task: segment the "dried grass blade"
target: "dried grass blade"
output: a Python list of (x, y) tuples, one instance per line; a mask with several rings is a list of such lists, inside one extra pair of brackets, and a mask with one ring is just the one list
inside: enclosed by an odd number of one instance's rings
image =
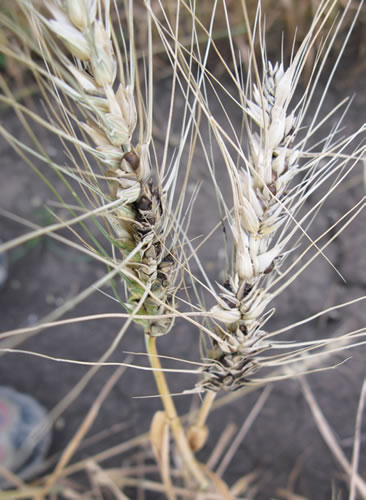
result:
[(72, 457), (85, 435), (88, 431), (98, 415), (100, 409), (103, 402), (126, 369), (123, 367), (119, 367), (107, 382), (98, 396), (93, 403), (82, 423), (72, 439), (61, 456), (59, 461), (52, 474), (49, 478), (44, 488), (40, 494), (39, 499), (44, 498), (62, 474), (65, 467)]
[(361, 432), (362, 418), (365, 405), (366, 397), (366, 379), (365, 379), (362, 386), (357, 413), (356, 420), (353, 451), (352, 460), (352, 468), (350, 480), (350, 489), (349, 500), (356, 500), (356, 480), (358, 475), (357, 470), (359, 459), (360, 454), (361, 438)]
[[(306, 400), (309, 406), (317, 425), (318, 429), (327, 445), (332, 452), (339, 463), (346, 473), (348, 477), (352, 477), (352, 468), (339, 445), (333, 432), (325, 418), (318, 404), (308, 383), (304, 377), (298, 377)], [(362, 498), (366, 498), (366, 482), (357, 474), (354, 479), (355, 485)]]
[(271, 392), (272, 388), (269, 384), (263, 391), (259, 398), (247, 417), (229, 449), (222, 460), (216, 472), (219, 477), (221, 477), (238, 449), (242, 441), (245, 437), (250, 429), (256, 418), (266, 402)]

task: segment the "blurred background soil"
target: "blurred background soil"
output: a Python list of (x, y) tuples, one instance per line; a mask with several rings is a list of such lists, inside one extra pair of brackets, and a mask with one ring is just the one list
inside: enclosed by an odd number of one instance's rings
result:
[[(334, 490), (347, 499), (343, 473), (321, 438), (297, 379), (275, 383), (264, 407), (228, 468), (225, 478), (230, 484), (246, 474), (257, 471), (258, 499), (282, 498), (278, 488), (288, 488), (305, 497), (314, 500), (329, 498)], [(0, 292), (1, 332), (31, 325), (105, 274), (105, 267), (48, 237), (42, 237), (9, 252), (9, 278)], [(275, 302), (276, 312), (267, 328), (273, 330), (301, 320), (337, 303), (342, 303), (366, 294), (366, 247), (365, 217), (363, 211), (325, 252), (345, 279), (345, 283), (323, 258), (318, 258)], [(95, 443), (81, 448), (75, 458), (85, 458), (148, 430), (152, 414), (162, 407), (158, 398), (140, 398), (157, 395), (154, 380), (148, 371), (128, 369), (107, 398), (89, 435), (110, 431)], [(307, 379), (345, 454), (351, 459), (356, 411), (362, 383), (365, 377), (365, 348), (361, 347), (326, 359), (323, 364), (332, 365), (349, 358), (343, 365), (329, 371), (311, 374)], [(57, 362), (22, 354), (8, 353), (0, 357), (0, 384), (34, 395), (49, 411), (68, 393), (86, 371), (86, 367)], [(25, 341), (20, 348), (63, 358), (96, 361), (112, 342), (122, 325), (121, 319), (107, 319), (80, 323), (49, 329)], [(43, 208), (50, 198), (50, 192), (2, 138), (0, 144), (1, 169), (0, 208), (42, 225), (50, 222), (48, 212)], [(356, 130), (365, 120), (364, 72), (349, 80), (358, 55), (351, 51), (328, 92), (323, 114), (332, 109), (347, 95), (355, 95), (344, 123), (346, 133)], [(51, 455), (64, 449), (114, 369), (106, 367), (101, 369), (54, 426)], [(333, 312), (283, 335), (282, 339), (305, 340), (337, 335), (364, 327), (366, 311), (362, 302), (348, 308)], [(344, 183), (328, 200), (310, 228), (310, 236), (315, 237), (364, 197), (363, 168), (359, 163)], [(193, 170), (189, 189), (193, 190), (197, 183), (202, 183), (195, 207), (189, 234), (192, 239), (201, 237), (217, 223), (219, 215), (206, 165), (198, 154)], [(259, 390), (211, 413), (208, 423), (212, 439), (198, 455), (203, 460), (209, 455), (223, 430), (231, 423), (241, 426), (260, 394)], [(187, 323), (178, 320), (173, 331), (159, 341), (159, 353), (191, 360), (198, 360), (199, 332)], [(211, 281), (222, 281), (221, 271), (224, 266), (223, 236), (218, 230), (206, 245), (201, 247), (199, 254)], [(74, 317), (100, 313), (122, 312), (119, 304), (97, 291), (65, 317)], [(140, 329), (132, 325), (110, 361), (125, 361), (128, 351), (144, 353), (144, 339)], [(155, 90), (156, 128), (166, 114), (170, 81), (168, 76), (157, 82)], [(1, 123), (20, 140), (28, 141), (25, 133), (11, 110), (1, 109)], [(7, 241), (24, 233), (24, 226), (0, 216), (0, 240)], [(195, 377), (186, 374), (168, 374), (171, 391), (175, 393), (194, 387)], [(53, 136), (40, 129), (35, 132), (53, 160), (59, 158), (60, 144)], [(191, 396), (180, 395), (175, 398), (179, 413), (185, 413), (191, 404)], [(362, 447), (359, 472), (366, 478), (366, 446)], [(124, 463), (126, 456), (118, 456), (100, 464), (118, 466)], [(224, 190), (229, 188), (223, 167), (218, 173), (220, 185)], [(34, 94), (31, 105), (41, 110), (40, 97)], [(230, 118), (241, 127), (240, 117), (233, 111)], [(135, 362), (147, 366), (144, 356), (135, 356)], [(44, 166), (40, 166), (55, 183), (57, 178)], [(173, 363), (164, 360), (164, 366), (178, 366)], [(70, 233), (65, 230), (59, 233), (70, 238)], [(362, 439), (366, 436), (364, 423)]]

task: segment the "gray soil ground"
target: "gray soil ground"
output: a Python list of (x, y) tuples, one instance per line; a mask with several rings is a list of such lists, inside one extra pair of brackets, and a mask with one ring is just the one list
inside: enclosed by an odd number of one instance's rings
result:
[[(276, 489), (293, 485), (295, 492), (313, 500), (330, 499), (332, 491), (340, 492), (346, 499), (344, 477), (340, 468), (320, 436), (298, 381), (294, 379), (274, 385), (268, 400), (227, 470), (226, 478), (230, 484), (242, 476), (254, 471), (258, 472), (259, 484), (258, 499), (281, 498)], [(1, 331), (27, 326), (35, 322), (102, 276), (105, 271), (103, 265), (83, 257), (74, 250), (48, 238), (43, 238), (31, 248), (23, 246), (10, 252), (9, 278), (4, 288), (0, 291)], [(277, 311), (268, 328), (273, 330), (300, 320), (330, 306), (366, 294), (365, 214), (361, 213), (329, 248), (327, 254), (345, 279), (345, 284), (324, 259), (319, 258), (308, 269), (275, 303)], [(336, 369), (310, 375), (307, 379), (345, 454), (351, 458), (356, 411), (362, 383), (365, 376), (365, 348), (358, 348), (325, 360), (325, 364), (332, 365), (350, 357), (346, 363)], [(82, 449), (77, 454), (77, 458), (85, 457), (147, 430), (153, 413), (161, 407), (158, 398), (136, 399), (141, 396), (156, 395), (156, 390), (151, 373), (132, 369), (124, 374), (105, 402), (89, 435), (121, 425), (117, 431), (96, 444)], [(85, 367), (55, 362), (26, 355), (9, 353), (0, 358), (0, 383), (33, 395), (48, 409), (52, 409), (70, 390), (86, 372)], [(112, 342), (122, 323), (117, 318), (100, 321), (73, 324), (48, 330), (26, 341), (21, 348), (64, 358), (95, 361)], [(1, 168), (0, 207), (41, 224), (46, 214), (41, 206), (50, 199), (50, 191), (24, 164), (5, 141), (0, 141)], [(51, 454), (63, 449), (73, 434), (113, 370), (107, 367), (100, 370), (54, 426)], [(283, 338), (296, 340), (322, 338), (364, 327), (366, 316), (364, 305), (360, 304), (330, 314), (289, 332)], [(364, 196), (361, 165), (358, 165), (335, 195), (329, 199), (310, 228), (310, 235), (316, 236)], [(190, 231), (191, 238), (199, 237), (217, 222), (218, 216), (206, 167), (202, 159), (195, 164), (191, 183), (202, 182)], [(212, 441), (201, 453), (202, 459), (208, 455), (221, 433), (230, 422), (240, 427), (260, 395), (258, 390), (211, 414), (209, 421)], [(197, 360), (199, 333), (186, 323), (178, 321), (172, 333), (159, 341), (159, 349), (162, 354)], [(343, 95), (357, 93), (345, 121), (347, 133), (359, 127), (365, 119), (365, 90), (357, 86), (346, 90), (333, 87), (328, 92), (326, 109), (332, 109)], [(221, 280), (220, 271), (223, 267), (223, 237), (219, 232), (200, 250), (200, 257), (211, 280)], [(71, 317), (106, 312), (121, 312), (120, 306), (98, 291), (67, 315)], [(144, 352), (142, 331), (132, 326), (112, 359), (121, 360), (127, 358), (123, 351)], [(0, 239), (8, 240), (24, 233), (24, 227), (2, 216), (0, 222)], [(170, 374), (169, 379), (171, 390), (177, 392), (191, 388), (196, 378), (190, 375)], [(1, 110), (1, 122), (20, 139), (25, 139), (24, 132), (11, 111)], [(36, 132), (51, 156), (57, 157), (60, 145), (42, 129)], [(162, 81), (157, 88), (156, 106), (164, 117), (168, 83)], [(176, 400), (178, 410), (183, 413), (190, 405), (190, 396), (178, 396)], [(366, 478), (366, 446), (362, 447), (359, 472)], [(122, 464), (123, 457), (118, 457), (106, 463), (116, 465)], [(224, 166), (219, 176), (224, 190)], [(136, 361), (146, 366), (146, 359), (137, 357)]]

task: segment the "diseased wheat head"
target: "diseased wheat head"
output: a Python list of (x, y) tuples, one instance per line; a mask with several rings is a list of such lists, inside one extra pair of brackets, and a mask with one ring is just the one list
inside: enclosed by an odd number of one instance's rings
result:
[[(222, 155), (232, 190), (232, 204), (223, 198), (215, 174), (219, 167), (202, 140), (202, 146), (205, 152), (224, 220), (228, 225), (233, 247), (232, 264), (224, 283), (215, 287), (206, 278), (206, 285), (217, 302), (207, 313), (212, 325), (208, 343), (204, 340), (202, 378), (196, 386), (198, 391), (230, 391), (263, 381), (253, 376), (263, 367), (282, 367), (297, 363), (306, 355), (318, 356), (312, 351), (327, 344), (327, 340), (310, 343), (274, 341), (275, 334), (266, 330), (265, 326), (275, 310), (268, 305), (317, 257), (308, 255), (313, 249), (325, 259), (324, 249), (330, 242), (318, 244), (324, 234), (314, 241), (308, 236), (307, 228), (326, 199), (336, 188), (364, 155), (364, 126), (348, 136), (341, 136), (341, 120), (334, 126), (330, 135), (315, 146), (310, 143), (318, 128), (332, 117), (332, 112), (324, 118), (319, 117), (326, 94), (350, 32), (346, 35), (342, 49), (326, 83), (326, 87), (310, 122), (309, 117), (315, 92), (333, 44), (339, 33), (350, 2), (323, 42), (318, 41), (320, 33), (331, 17), (335, 4), (325, 0), (319, 5), (312, 24), (304, 40), (295, 52), (295, 43), (288, 67), (283, 60), (274, 64), (268, 59), (262, 28), (262, 13), (259, 5), (253, 31), (249, 21), (245, 1), (241, 4), (248, 36), (248, 53), (235, 54), (235, 40), (231, 39), (231, 65), (220, 53), (212, 38), (216, 1), (214, 5), (211, 26), (207, 30), (196, 20), (199, 27), (203, 29), (231, 79), (231, 85), (228, 89), (206, 67), (206, 53), (196, 52), (196, 62), (205, 75), (205, 91), (201, 91), (192, 79), (184, 59), (185, 49), (181, 47), (180, 69), (199, 100)], [(305, 215), (300, 211), (307, 199), (330, 179), (334, 179), (328, 192)], [(301, 77), (316, 44), (320, 46), (308, 83), (300, 95)], [(242, 130), (235, 129), (223, 102), (230, 99), (242, 117)], [(208, 93), (216, 95), (222, 112), (223, 120), (213, 113)], [(300, 240), (308, 240), (308, 245), (294, 262), (290, 263), (288, 257), (302, 244)], [(364, 208), (364, 199), (348, 215), (352, 219)], [(155, 17), (161, 38), (169, 40)], [(256, 59), (255, 40), (259, 37), (259, 60)], [(266, 379), (273, 380), (290, 376), (283, 373)], [(229, 17), (224, 3), (228, 34), (230, 30)], [(195, 16), (193, 7), (183, 2), (186, 9)], [(247, 77), (239, 58), (247, 62)], [(347, 224), (341, 225), (341, 220), (338, 235)], [(334, 351), (342, 348), (341, 343), (334, 347)], [(364, 332), (354, 332), (356, 338)], [(275, 354), (279, 350), (284, 350), (285, 354)], [(362, 2), (353, 21), (362, 7)]]
[[(335, 179), (330, 193), (365, 153), (365, 144), (358, 145), (348, 157), (345, 152), (355, 140), (364, 134), (364, 127), (347, 137), (339, 137), (339, 122), (318, 152), (307, 146), (318, 125), (316, 121), (322, 104), (321, 100), (310, 126), (304, 123), (314, 91), (331, 46), (338, 32), (342, 19), (329, 36), (328, 45), (324, 44), (319, 54), (309, 84), (301, 96), (296, 90), (303, 70), (321, 27), (326, 21), (332, 10), (328, 2), (321, 2), (309, 32), (286, 68), (283, 61), (273, 64), (268, 60), (264, 39), (260, 40), (263, 77), (259, 77), (259, 66), (252, 49), (246, 85), (237, 72), (234, 78), (239, 95), (237, 104), (243, 115), (244, 141), (238, 132), (232, 139), (213, 116), (207, 114), (226, 166), (232, 190), (233, 207), (224, 206), (233, 241), (233, 262), (231, 272), (223, 285), (218, 285), (217, 302), (210, 310), (215, 332), (221, 339), (214, 338), (208, 351), (202, 379), (197, 386), (198, 390), (218, 391), (222, 389), (230, 391), (260, 381), (252, 376), (264, 366), (279, 366), (298, 361), (308, 348), (296, 342), (291, 355), (291, 343), (273, 340), (265, 325), (274, 312), (274, 308), (268, 309), (270, 302), (284, 290), (299, 273), (291, 275), (292, 263), (284, 272), (282, 267), (287, 257), (300, 244), (294, 238), (296, 232), (310, 241), (307, 251), (313, 247), (324, 257), (323, 250), (307, 236), (305, 224), (325, 199), (299, 220), (297, 214), (309, 196), (331, 176)], [(254, 44), (249, 25), (247, 25), (251, 50)], [(272, 354), (276, 348), (286, 350), (285, 355)], [(259, 9), (256, 28), (260, 30), (261, 16)], [(310, 259), (303, 266), (302, 270), (310, 263)], [(309, 343), (309, 350), (316, 348)], [(263, 355), (270, 348), (271, 354)], [(247, 18), (245, 6), (243, 15)], [(228, 151), (234, 148), (234, 155)]]
[[(43, 15), (31, 2), (20, 2), (21, 6), (33, 18), (35, 31), (49, 71), (43, 75), (53, 87), (56, 95), (62, 94), (73, 101), (82, 117), (74, 116), (77, 127), (90, 136), (95, 146), (78, 139), (78, 146), (93, 157), (102, 170), (102, 175), (98, 175), (95, 167), (88, 164), (89, 176), (97, 185), (88, 190), (96, 192), (100, 205), (114, 203), (112, 208), (106, 209), (105, 216), (115, 236), (109, 238), (113, 243), (114, 251), (120, 252), (124, 261), (122, 272), (128, 291), (128, 300), (124, 307), (138, 316), (156, 316), (156, 319), (135, 318), (151, 336), (163, 335), (169, 331), (173, 323), (172, 317), (165, 318), (166, 305), (171, 305), (176, 289), (174, 285), (177, 273), (177, 260), (173, 248), (176, 235), (169, 238), (172, 228), (172, 216), (175, 179), (179, 162), (179, 153), (167, 176), (162, 177), (159, 170), (152, 172), (150, 155), (151, 137), (152, 81), (146, 81), (147, 99), (146, 107), (141, 96), (143, 89), (136, 87), (136, 63), (133, 42), (133, 8), (130, 4), (127, 34), (129, 46), (124, 55), (115, 51), (114, 34), (110, 19), (110, 1), (90, 0), (63, 1), (47, 0), (45, 4), (48, 14)], [(65, 120), (69, 120), (70, 112), (64, 109)], [(105, 184), (97, 182), (101, 177)], [(61, 40), (61, 47), (55, 39)], [(107, 183), (109, 192), (104, 189)]]

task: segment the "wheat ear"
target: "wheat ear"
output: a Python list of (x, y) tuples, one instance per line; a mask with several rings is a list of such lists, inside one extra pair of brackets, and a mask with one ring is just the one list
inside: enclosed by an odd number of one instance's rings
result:
[[(254, 374), (270, 360), (261, 354), (269, 348), (291, 349), (290, 344), (271, 341), (264, 326), (275, 310), (268, 310), (269, 302), (296, 277), (290, 277), (287, 282), (273, 293), (274, 283), (281, 279), (280, 268), (286, 257), (293, 249), (293, 234), (299, 229), (302, 237), (307, 234), (295, 217), (310, 192), (317, 188), (333, 173), (341, 171), (349, 161), (353, 166), (364, 153), (364, 146), (358, 147), (345, 161), (343, 153), (345, 145), (349, 145), (359, 134), (365, 132), (362, 128), (353, 135), (336, 143), (332, 143), (332, 135), (326, 140), (322, 152), (313, 156), (305, 150), (305, 146), (315, 127), (315, 117), (304, 139), (297, 139), (313, 92), (312, 86), (298, 102), (294, 102), (295, 91), (307, 57), (322, 26), (333, 9), (326, 0), (320, 4), (312, 25), (305, 39), (285, 70), (283, 62), (274, 64), (268, 60), (264, 42), (261, 43), (263, 74), (261, 79), (255, 57), (252, 61), (255, 85), (250, 78), (245, 89), (238, 74), (235, 80), (239, 93), (245, 133), (248, 145), (248, 154), (243, 150), (237, 134), (233, 140), (206, 109), (206, 111), (226, 165), (233, 195), (233, 209), (224, 206), (232, 234), (234, 251), (232, 271), (223, 285), (218, 285), (217, 304), (211, 308), (210, 313), (215, 323), (214, 331), (221, 339), (214, 338), (205, 360), (207, 365), (203, 370), (203, 378), (197, 385), (198, 390), (217, 391), (221, 390), (234, 391), (247, 384), (255, 383)], [(298, 348), (296, 355), (273, 356), (272, 364), (280, 364), (301, 355), (304, 351)], [(243, 11), (248, 29), (250, 49), (254, 55), (254, 46), (245, 5)], [(237, 160), (232, 157), (227, 143), (234, 149), (238, 156)], [(316, 242), (310, 241), (310, 245), (323, 255)], [(306, 172), (305, 180), (298, 177), (299, 172)], [(314, 87), (319, 77), (314, 69)], [(321, 167), (321, 161), (325, 162), (325, 167)]]
[(132, 141), (138, 118), (134, 96), (135, 62), (131, 49), (130, 66), (124, 70), (121, 62), (117, 63), (112, 41), (113, 32), (109, 15), (109, 3), (95, 0), (69, 0), (60, 4), (50, 0), (45, 3), (53, 18), (47, 19), (34, 9), (30, 9), (45, 26), (59, 38), (72, 56), (71, 61), (53, 44), (56, 55), (69, 74), (72, 85), (53, 77), (53, 83), (76, 102), (86, 118), (82, 127), (96, 145), (95, 149), (88, 149), (102, 165), (109, 187), (109, 199), (122, 202), (117, 207), (107, 213), (107, 219), (115, 234), (114, 244), (125, 258), (134, 252), (134, 256), (126, 265), (124, 277), (129, 292), (126, 307), (131, 313), (145, 296), (137, 314), (157, 315), (157, 320), (135, 319), (152, 335), (163, 335), (170, 330), (174, 320), (164, 318), (165, 304), (171, 304), (175, 289), (173, 285), (176, 272), (175, 260), (166, 242), (171, 223), (168, 215), (167, 198), (161, 182), (153, 185), (149, 152), (151, 127), (147, 120), (145, 111), (141, 110), (139, 137), (137, 144)]

